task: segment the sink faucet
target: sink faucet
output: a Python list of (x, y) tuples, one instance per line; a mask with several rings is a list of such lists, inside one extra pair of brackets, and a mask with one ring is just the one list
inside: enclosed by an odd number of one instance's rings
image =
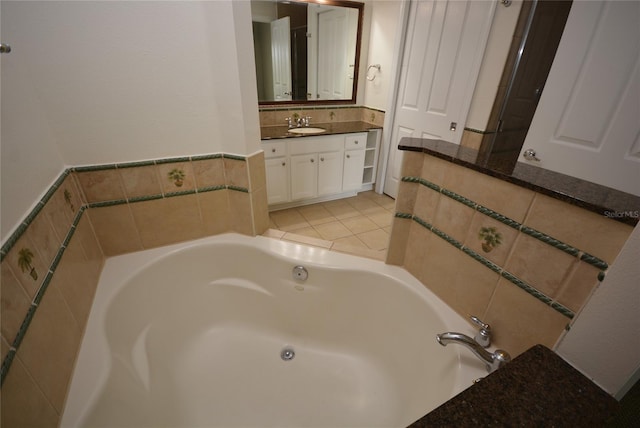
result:
[(511, 361), (511, 357), (506, 351), (499, 349), (492, 353), (488, 352), (484, 348), (489, 346), (491, 334), (489, 325), (485, 324), (476, 317), (472, 316), (471, 318), (473, 322), (481, 326), (480, 330), (475, 339), (461, 333), (448, 332), (435, 335), (437, 340), (443, 347), (451, 343), (455, 343), (463, 345), (470, 349), (472, 352), (486, 364), (489, 374)]

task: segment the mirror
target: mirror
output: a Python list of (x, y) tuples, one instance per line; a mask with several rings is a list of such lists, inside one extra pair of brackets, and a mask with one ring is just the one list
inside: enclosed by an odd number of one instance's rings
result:
[(364, 4), (350, 1), (328, 0), (291, 1), (279, 0), (251, 0), (255, 59), (259, 104), (355, 104), (358, 72), (363, 10)]

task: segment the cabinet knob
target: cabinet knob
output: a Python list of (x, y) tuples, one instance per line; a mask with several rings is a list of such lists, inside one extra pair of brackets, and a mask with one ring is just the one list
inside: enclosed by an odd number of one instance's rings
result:
[(360, 141), (356, 140), (353, 142), (357, 145), (359, 142)]
[(314, 159), (312, 158), (310, 159), (311, 163), (314, 163)]
[(324, 157), (322, 157), (319, 159), (323, 162), (324, 161)]
[(350, 155), (348, 154), (345, 156), (348, 158), (350, 158)]
[(276, 151), (276, 149), (274, 148), (272, 148), (272, 153), (275, 153)]
[(286, 166), (286, 163), (284, 162), (282, 162), (282, 166)]

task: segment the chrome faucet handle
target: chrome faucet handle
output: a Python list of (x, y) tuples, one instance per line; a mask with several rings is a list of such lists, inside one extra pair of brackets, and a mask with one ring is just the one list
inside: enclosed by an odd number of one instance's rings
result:
[(304, 125), (305, 127), (309, 127), (310, 125), (311, 116), (305, 116), (304, 119)]
[(292, 118), (291, 117), (287, 117), (286, 119), (285, 117), (285, 121), (287, 124), (289, 129), (293, 128), (294, 127)]
[(492, 334), (490, 325), (483, 322), (477, 316), (470, 316), (470, 320), (479, 327), (479, 331), (474, 338), (478, 344), (485, 348), (489, 347), (491, 343), (491, 338)]

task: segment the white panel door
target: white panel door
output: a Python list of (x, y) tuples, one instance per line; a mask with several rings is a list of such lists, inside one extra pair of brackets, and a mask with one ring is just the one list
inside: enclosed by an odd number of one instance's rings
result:
[(288, 202), (289, 200), (289, 183), (290, 179), (289, 168), (286, 157), (278, 157), (280, 158), (265, 159), (267, 197), (268, 199), (268, 204), (274, 204)]
[(522, 150), (533, 149), (539, 161), (526, 161), (522, 155), (518, 160), (640, 196), (640, 22), (640, 1), (574, 2), (549, 76)]
[(276, 101), (291, 100), (292, 98), (291, 68), (290, 27), (290, 17), (284, 17), (270, 23), (271, 29), (271, 45), (272, 59), (274, 96)]
[(440, 139), (459, 145), (492, 21), (496, 2), (471, 0), (418, 0), (411, 3), (406, 34), (406, 40), (395, 111), (384, 191), (394, 198), (397, 194), (402, 156), (397, 147), (401, 138), (407, 136)]
[(290, 157), (290, 169), (291, 177), (290, 181), (291, 191), (291, 200), (296, 200), (312, 198), (317, 196), (318, 176), (318, 166), (317, 162), (318, 156), (316, 152), (311, 154), (307, 154), (295, 155)]

